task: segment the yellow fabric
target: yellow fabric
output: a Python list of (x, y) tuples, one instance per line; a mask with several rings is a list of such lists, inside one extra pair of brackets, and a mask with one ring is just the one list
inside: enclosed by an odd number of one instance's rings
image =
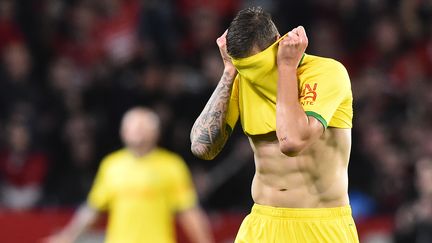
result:
[(106, 243), (144, 243), (148, 242), (155, 243), (168, 243), (175, 242), (174, 221), (175, 212), (185, 210), (194, 206), (197, 201), (190, 174), (185, 163), (181, 157), (164, 149), (157, 148), (148, 154), (140, 158), (135, 157), (125, 148), (109, 155), (103, 160), (88, 198), (87, 203), (92, 207), (99, 210), (108, 210), (109, 216), (106, 239)]
[[(268, 133), (276, 130), (276, 106), (278, 72), (276, 60), (279, 40), (263, 51), (247, 58), (236, 59), (232, 59), (233, 63), (238, 71), (238, 74), (234, 82), (227, 118), (227, 123), (233, 128), (239, 115), (244, 132), (249, 135), (255, 135)], [(299, 101), (302, 105), (307, 115), (316, 117), (325, 127), (351, 128), (353, 112), (352, 107), (352, 96), (350, 80), (346, 70), (343, 65), (332, 59), (305, 54), (297, 70), (297, 76), (299, 84)]]
[(350, 206), (334, 208), (315, 208), (311, 209), (297, 208), (279, 208), (254, 204), (252, 211), (244, 220), (240, 228), (236, 238), (235, 243), (327, 243), (358, 243), (359, 241), (354, 221), (351, 215), (351, 211)]
[(227, 114), (225, 119), (228, 125), (233, 130), (238, 120), (239, 116), (239, 99), (238, 95), (239, 91), (238, 90), (239, 76), (237, 75), (233, 83), (233, 86), (228, 106)]

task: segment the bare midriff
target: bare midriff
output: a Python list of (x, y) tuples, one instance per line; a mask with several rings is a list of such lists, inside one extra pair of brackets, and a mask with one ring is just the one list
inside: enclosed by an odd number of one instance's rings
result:
[(269, 134), (250, 136), (249, 139), (254, 152), (256, 171), (252, 184), (252, 196), (255, 203), (268, 206), (294, 208), (324, 208), (345, 206), (349, 204), (348, 193), (348, 178), (347, 171), (351, 145), (351, 129), (327, 128), (321, 137), (313, 144), (296, 156), (290, 157), (281, 153), (275, 132)]

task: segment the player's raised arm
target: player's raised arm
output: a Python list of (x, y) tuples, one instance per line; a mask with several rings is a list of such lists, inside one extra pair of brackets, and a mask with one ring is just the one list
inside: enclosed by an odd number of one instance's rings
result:
[(308, 44), (308, 40), (304, 28), (300, 26), (290, 31), (286, 37), (280, 41), (279, 46), (277, 60), (279, 78), (278, 83), (276, 109), (276, 130), (281, 152), (289, 156), (296, 156), (322, 134), (324, 128), (320, 122), (315, 117), (307, 116), (299, 101), (299, 97), (297, 75), (297, 67)]
[(232, 127), (228, 126), (227, 121), (227, 115), (233, 84), (236, 74), (236, 70), (226, 50), (226, 32), (216, 40), (224, 63), (224, 72), (216, 88), (199, 117), (197, 119), (194, 124), (190, 135), (191, 143), (191, 150), (194, 155), (202, 159), (211, 160), (221, 151), (227, 140), (231, 132)]

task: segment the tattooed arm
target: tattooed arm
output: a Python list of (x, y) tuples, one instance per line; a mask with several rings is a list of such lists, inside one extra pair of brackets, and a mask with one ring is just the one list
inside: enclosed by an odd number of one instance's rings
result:
[(227, 125), (226, 120), (227, 111), (234, 79), (236, 74), (236, 70), (231, 61), (231, 60), (226, 51), (226, 32), (216, 40), (219, 47), (225, 68), (220, 81), (201, 114), (194, 123), (190, 136), (192, 153), (196, 156), (202, 159), (211, 160), (221, 151), (231, 132), (231, 128)]
[(227, 140), (231, 132), (231, 128), (226, 123), (226, 115), (234, 78), (235, 76), (226, 71), (225, 71), (222, 76), (220, 81), (204, 109), (193, 125), (191, 136), (191, 150), (194, 155), (202, 159), (211, 160), (220, 152)]

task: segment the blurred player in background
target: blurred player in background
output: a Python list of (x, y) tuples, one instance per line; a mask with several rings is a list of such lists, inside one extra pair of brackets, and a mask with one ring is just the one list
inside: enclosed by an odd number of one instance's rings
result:
[(52, 243), (60, 243), (73, 242), (87, 229), (94, 223), (102, 211), (107, 211), (109, 216), (105, 242), (110, 243), (168, 243), (175, 242), (175, 216), (178, 216), (179, 223), (192, 243), (209, 243), (213, 242), (208, 221), (198, 204), (196, 195), (187, 166), (180, 156), (169, 151), (156, 147), (159, 134), (159, 118), (154, 112), (144, 108), (133, 108), (124, 115), (121, 126), (121, 137), (126, 147), (108, 155), (101, 163), (100, 167), (86, 203), (81, 206), (68, 225), (58, 233), (48, 238), (45, 242)]
[(228, 29), (217, 41), (223, 60), (225, 68), (220, 81), (209, 101), (193, 126), (191, 134), (192, 152), (197, 156), (204, 159), (212, 159), (220, 152), (231, 133), (239, 117), (244, 131), (248, 136), (255, 155), (256, 172), (252, 184), (252, 196), (255, 203), (250, 214), (243, 221), (236, 238), (236, 243), (297, 242), (305, 243), (316, 242), (342, 243), (359, 242), (349, 203), (347, 171), (351, 145), (352, 109), (352, 96), (350, 80), (345, 67), (335, 60), (304, 54), (308, 41), (303, 27), (297, 27), (281, 38), (269, 14), (258, 8), (249, 8), (239, 12)]

